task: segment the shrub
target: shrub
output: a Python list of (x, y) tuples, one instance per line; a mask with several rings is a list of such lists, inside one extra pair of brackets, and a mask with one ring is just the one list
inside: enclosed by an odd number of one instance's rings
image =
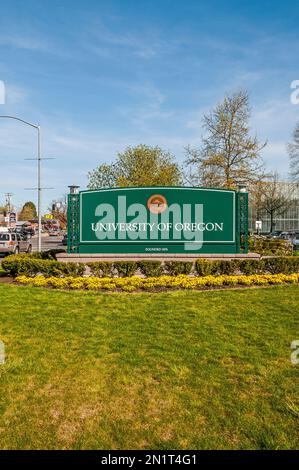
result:
[(2, 263), (2, 266), (6, 273), (14, 277), (23, 274), (29, 276), (35, 276), (38, 274), (42, 274), (46, 276), (54, 276), (67, 275), (80, 276), (84, 274), (85, 268), (84, 264), (80, 263), (64, 263), (56, 261), (52, 259), (42, 259), (38, 257), (24, 254), (20, 254), (16, 255), (11, 255), (5, 258)]
[(67, 250), (60, 248), (61, 249), (57, 248), (58, 249), (51, 249), (44, 251), (43, 251), (40, 253), (37, 252), (32, 254), (37, 255), (39, 255), (40, 258), (43, 259), (57, 260), (56, 255), (60, 253), (65, 253), (66, 251)]
[[(247, 276), (261, 274), (290, 274), (299, 272), (299, 257), (282, 257), (271, 257), (257, 260), (257, 259), (214, 260), (200, 259), (196, 260), (195, 265), (196, 271), (199, 277), (209, 276), (238, 275), (243, 275)], [(191, 274), (192, 266), (192, 262), (174, 261), (165, 262), (164, 268), (160, 261), (154, 260), (142, 260), (138, 262), (130, 261), (124, 261), (112, 262), (104, 261), (92, 262), (87, 264), (91, 271), (93, 277), (110, 278), (115, 274), (120, 277), (130, 277), (134, 275), (138, 268), (144, 276), (149, 278), (161, 276), (164, 272), (172, 276), (185, 275)], [(32, 277), (41, 274), (47, 276), (55, 276), (59, 277), (70, 276), (76, 277), (84, 275), (85, 269), (85, 265), (81, 263), (65, 262), (67, 263), (60, 262), (53, 259), (42, 259), (39, 254), (25, 254), (11, 255), (5, 258), (2, 262), (2, 267), (6, 273), (14, 277), (22, 274)]]
[(217, 265), (217, 261), (212, 261), (204, 259), (198, 259), (197, 261), (196, 259), (195, 267), (198, 275), (201, 276), (206, 276), (211, 275)]
[(81, 276), (83, 275), (85, 271), (85, 267), (84, 263), (65, 262), (58, 262), (58, 267), (54, 269), (57, 270), (58, 275), (77, 276)]
[(163, 267), (161, 262), (157, 260), (141, 260), (143, 261), (138, 261), (137, 265), (143, 275), (147, 277), (153, 277), (160, 276), (163, 272)]
[(299, 272), (299, 258), (295, 257), (270, 257), (272, 258), (239, 260), (212, 260), (198, 259), (196, 262), (196, 271), (199, 276), (218, 275), (224, 275), (241, 274), (248, 275), (265, 273), (276, 274), (282, 273), (287, 274), (295, 273)]
[(247, 259), (243, 260), (239, 260), (235, 263), (238, 267), (239, 272), (244, 274), (247, 275), (263, 273), (265, 269), (265, 264), (263, 259), (251, 259), (245, 260)]
[(191, 272), (193, 264), (192, 262), (174, 261), (169, 261), (164, 263), (164, 268), (167, 272), (169, 274), (173, 276), (183, 274), (187, 275)]
[(133, 261), (115, 261), (117, 262), (113, 262), (113, 267), (115, 271), (116, 271), (119, 277), (128, 277), (133, 276), (137, 269), (137, 263)]
[(111, 276), (112, 271), (113, 267), (113, 263), (112, 262), (104, 261), (98, 261), (96, 262), (91, 262), (87, 263), (87, 265), (90, 269), (91, 272), (93, 276), (102, 277), (107, 277)]
[(54, 269), (59, 267), (58, 266), (56, 261), (44, 260), (29, 256), (19, 255), (11, 255), (4, 259), (2, 263), (3, 269), (10, 275), (14, 277), (20, 274), (24, 274), (28, 276), (34, 276), (40, 273), (47, 275), (55, 272)]
[(264, 259), (265, 271), (271, 274), (279, 274), (277, 273), (289, 274), (299, 272), (299, 259), (296, 257), (276, 257), (274, 258), (268, 258)]
[(287, 240), (275, 239), (254, 236), (249, 238), (249, 251), (257, 253), (266, 256), (272, 255), (277, 256), (288, 256), (292, 255), (293, 250), (291, 242)]

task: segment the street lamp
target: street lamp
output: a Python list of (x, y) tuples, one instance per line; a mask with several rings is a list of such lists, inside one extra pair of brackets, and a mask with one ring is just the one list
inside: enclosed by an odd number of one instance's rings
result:
[(78, 189), (81, 187), (77, 185), (71, 185), (67, 187), (71, 188), (70, 189), (70, 194), (78, 194)]
[(238, 188), (239, 192), (244, 193), (248, 192), (247, 191), (247, 186), (246, 184), (242, 182), (238, 182)]
[(14, 116), (2, 115), (0, 115), (0, 118), (14, 119), (34, 128), (37, 130), (37, 157), (38, 167), (37, 171), (38, 175), (38, 187), (37, 185), (38, 196), (38, 249), (39, 253), (41, 250), (41, 190), (42, 192), (41, 183), (41, 130), (39, 125), (36, 125)]

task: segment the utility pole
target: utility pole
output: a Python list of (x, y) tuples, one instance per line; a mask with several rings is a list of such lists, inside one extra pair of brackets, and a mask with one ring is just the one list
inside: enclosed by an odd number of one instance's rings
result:
[(38, 220), (38, 251), (41, 252), (41, 201), (42, 189), (54, 189), (52, 188), (41, 188), (41, 160), (48, 159), (52, 158), (41, 158), (41, 130), (40, 126), (29, 122), (15, 116), (1, 115), (0, 118), (4, 118), (16, 120), (33, 128), (37, 129), (37, 158), (30, 158), (26, 160), (37, 160), (37, 188), (26, 188), (24, 189), (37, 190), (38, 194), (37, 200)]
[(5, 202), (7, 212), (6, 213), (6, 217), (8, 217), (7, 227), (10, 228), (10, 213), (12, 208), (11, 203), (11, 197), (14, 195), (11, 193), (7, 193), (5, 194), (5, 198), (6, 204)]
[(11, 193), (6, 193), (5, 196), (7, 211), (10, 212), (11, 210), (11, 197), (14, 195)]

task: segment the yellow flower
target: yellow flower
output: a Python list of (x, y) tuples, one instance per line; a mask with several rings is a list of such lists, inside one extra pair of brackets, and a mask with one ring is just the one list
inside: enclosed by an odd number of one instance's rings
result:
[(16, 277), (16, 281), (22, 284), (28, 285), (32, 285), (37, 287), (48, 286), (55, 288), (83, 289), (94, 290), (114, 290), (118, 288), (126, 292), (132, 292), (139, 289), (151, 290), (157, 288), (174, 288), (193, 289), (208, 286), (220, 286), (224, 285), (228, 286), (241, 285), (261, 285), (289, 283), (299, 283), (299, 273), (289, 274), (268, 274), (240, 275), (227, 275), (190, 277), (186, 275), (142, 278), (136, 276), (124, 278), (99, 278), (94, 276), (90, 277), (79, 277), (69, 276), (61, 278), (53, 276), (47, 277), (40, 275), (33, 277), (28, 277), (24, 275)]

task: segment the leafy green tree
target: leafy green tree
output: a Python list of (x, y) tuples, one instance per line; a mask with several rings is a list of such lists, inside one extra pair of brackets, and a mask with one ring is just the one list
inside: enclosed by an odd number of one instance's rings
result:
[(117, 186), (117, 172), (116, 165), (112, 163), (113, 164), (108, 164), (104, 163), (99, 166), (95, 169), (88, 173), (89, 182), (88, 183), (88, 188), (91, 189), (108, 188)]
[(247, 91), (238, 91), (231, 95), (227, 95), (222, 102), (217, 105), (210, 113), (204, 116), (203, 121), (203, 127), (205, 131), (205, 135), (202, 140), (202, 144), (200, 148), (195, 148), (186, 147), (187, 157), (186, 163), (189, 168), (189, 176), (185, 176), (192, 184), (214, 187), (218, 187), (233, 188), (237, 186), (238, 182), (249, 183), (255, 180), (260, 175), (263, 170), (263, 165), (260, 154), (266, 143), (259, 143), (257, 136), (250, 136), (249, 120), (250, 116), (249, 97)]
[(29, 201), (24, 204), (22, 209), (20, 213), (18, 218), (22, 221), (29, 220), (36, 218), (37, 218), (37, 212), (35, 204), (31, 201)]
[(129, 147), (123, 152), (117, 154), (116, 161), (111, 164), (103, 164), (88, 174), (89, 181), (88, 186), (89, 189), (95, 189), (107, 187), (115, 187), (174, 186), (181, 184), (181, 172), (173, 156), (169, 152), (163, 151), (159, 146), (153, 147), (141, 144), (134, 147)]

